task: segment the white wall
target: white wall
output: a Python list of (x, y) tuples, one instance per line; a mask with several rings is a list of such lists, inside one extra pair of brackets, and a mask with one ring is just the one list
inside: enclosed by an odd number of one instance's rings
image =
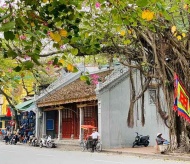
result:
[[(110, 85), (99, 91), (99, 96), (98, 96), (101, 101), (101, 119), (101, 132), (101, 136), (103, 148), (126, 147), (131, 147), (137, 132), (143, 135), (150, 135), (150, 146), (155, 146), (155, 140), (157, 132), (162, 132), (164, 138), (169, 139), (169, 129), (165, 126), (161, 117), (157, 114), (155, 105), (149, 105), (149, 92), (145, 92), (145, 124), (146, 125), (142, 126), (141, 121), (141, 101), (138, 101), (138, 105), (135, 105), (134, 114), (134, 120), (135, 120), (133, 129), (127, 126), (127, 120), (130, 98), (130, 88), (129, 79), (126, 75), (120, 78), (121, 82), (119, 84), (117, 80)], [(140, 81), (136, 75), (137, 80), (136, 85), (137, 89), (140, 85)]]

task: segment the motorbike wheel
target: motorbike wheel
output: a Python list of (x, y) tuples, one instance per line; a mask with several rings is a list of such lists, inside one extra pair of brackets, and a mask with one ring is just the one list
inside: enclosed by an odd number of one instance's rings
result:
[(144, 147), (145, 146), (146, 148), (149, 144), (149, 141), (145, 141)]
[(35, 148), (37, 145), (37, 141), (35, 141), (34, 144)]
[(48, 144), (47, 142), (47, 147), (50, 148), (54, 147), (53, 146), (53, 145), (50, 141)]
[(96, 150), (97, 152), (101, 152), (102, 151), (102, 147), (101, 143), (98, 142), (96, 146)]
[(135, 142), (137, 141), (134, 141), (132, 147), (133, 149), (137, 143)]
[(86, 147), (86, 143), (83, 141), (80, 142), (80, 147), (82, 151), (85, 151)]

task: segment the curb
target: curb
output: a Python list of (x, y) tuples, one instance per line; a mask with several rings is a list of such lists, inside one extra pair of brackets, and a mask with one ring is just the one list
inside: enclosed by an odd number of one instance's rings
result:
[(106, 150), (102, 150), (102, 152), (106, 153), (110, 153), (117, 154), (122, 155), (120, 154), (131, 156), (136, 156), (146, 158), (162, 159), (167, 160), (183, 161), (190, 161), (190, 155), (189, 157), (183, 156), (184, 157), (180, 156), (173, 156), (171, 153), (170, 155), (164, 154), (148, 154), (136, 153), (132, 152), (116, 151)]

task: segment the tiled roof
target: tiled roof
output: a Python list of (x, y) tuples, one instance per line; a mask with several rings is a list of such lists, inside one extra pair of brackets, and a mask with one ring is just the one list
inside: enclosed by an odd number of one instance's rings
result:
[[(95, 84), (87, 85), (85, 81), (81, 81), (80, 78), (77, 78), (77, 79), (68, 84), (67, 85), (60, 88), (56, 89), (45, 96), (37, 101), (37, 106), (39, 107), (55, 105), (65, 104), (69, 103), (86, 101), (95, 100), (97, 99), (95, 91), (96, 86)], [(100, 72), (95, 73), (99, 76), (103, 83), (105, 81), (105, 77), (109, 75), (111, 72), (111, 70), (106, 70), (108, 71)]]

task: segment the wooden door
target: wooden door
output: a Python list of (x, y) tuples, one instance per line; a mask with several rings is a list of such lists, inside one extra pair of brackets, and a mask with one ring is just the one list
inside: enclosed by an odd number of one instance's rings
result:
[(64, 109), (62, 113), (62, 137), (65, 138), (71, 138), (71, 135), (75, 135), (73, 137), (76, 139), (80, 138), (79, 137), (79, 125), (80, 117), (79, 110), (73, 105), (74, 106), (69, 106), (68, 109)]
[[(84, 125), (90, 125), (94, 126), (98, 128), (98, 110), (97, 106), (91, 106), (89, 107), (85, 107), (84, 110)], [(84, 138), (92, 133), (92, 129), (87, 130), (89, 131), (84, 131)]]
[(62, 122), (63, 120), (62, 125), (62, 137), (65, 138), (71, 138), (71, 136), (73, 133), (73, 122), (72, 118), (73, 120), (73, 115), (71, 110), (65, 109), (64, 109), (62, 113)]
[(84, 124), (87, 125), (92, 125), (97, 127), (98, 125), (98, 111), (97, 106), (92, 106), (88, 107), (85, 107), (84, 110)]

